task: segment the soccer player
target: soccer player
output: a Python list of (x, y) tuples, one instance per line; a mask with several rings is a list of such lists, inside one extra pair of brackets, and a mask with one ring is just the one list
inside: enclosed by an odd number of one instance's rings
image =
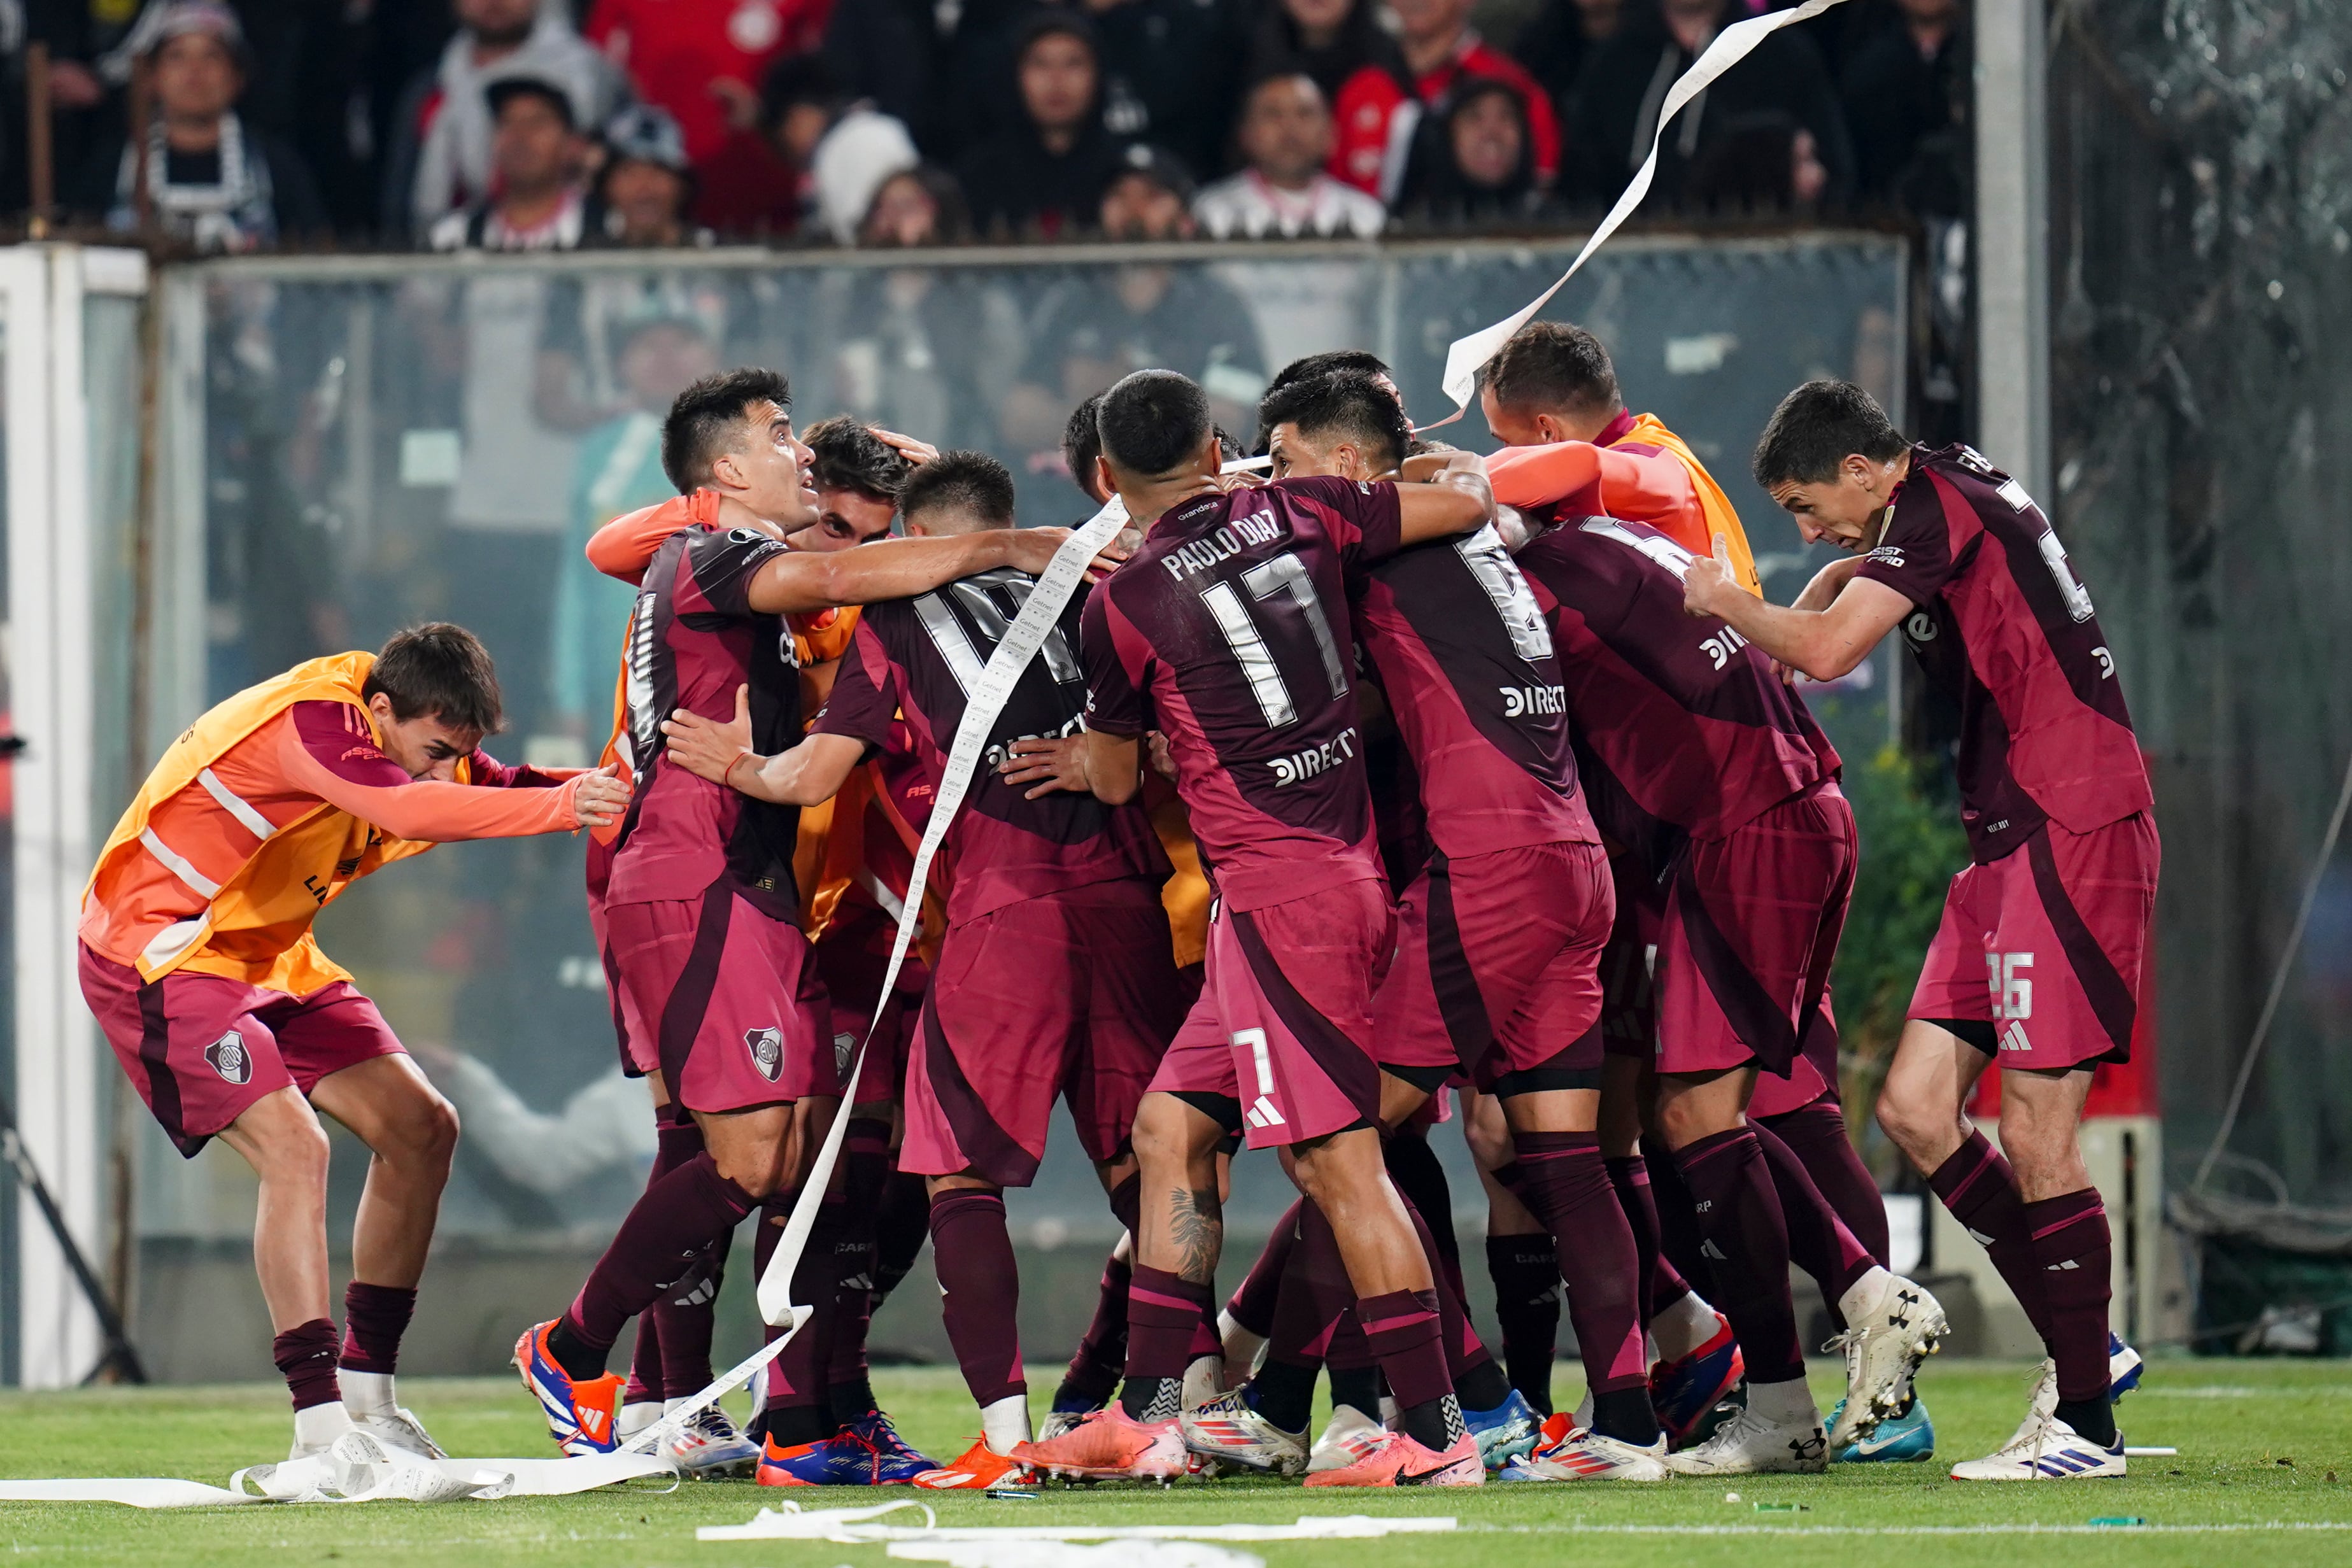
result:
[[(315, 659), (230, 697), (194, 721), (167, 749), (102, 849), (85, 894), (79, 931), (82, 992), (135, 1089), (185, 1158), (221, 1136), (260, 1177), (254, 1255), (295, 1411), (294, 1458), (321, 1451), (355, 1424), (398, 1448), (438, 1458), (442, 1452), (395, 1398), (394, 1375), (398, 1344), (413, 1311), (458, 1130), (455, 1113), (414, 1065), (377, 1009), (319, 948), (310, 931), (316, 913), (362, 877), (442, 841), (562, 831), (610, 822), (627, 793), (610, 773), (505, 768), (478, 748), (501, 724), (500, 696), (488, 653), (461, 627), (434, 623), (398, 632), (381, 650)], [(357, 1216), (341, 1347), (330, 1315), (326, 1212), (330, 1146), (319, 1113), (342, 1124), (373, 1152)]]
[(1564, 517), (1604, 516), (1649, 524), (1698, 556), (1709, 553), (1715, 535), (1726, 539), (1737, 580), (1753, 593), (1761, 590), (1737, 510), (1695, 454), (1653, 414), (1633, 415), (1625, 408), (1609, 352), (1596, 337), (1573, 324), (1531, 320), (1505, 343), (1481, 374), (1481, 407), (1493, 434), (1513, 450), (1491, 455), (1486, 469), (1499, 506), (1549, 505)]
[(1119, 1400), (1060, 1437), (1027, 1446), (1018, 1455), (1040, 1469), (1080, 1474), (1164, 1477), (1185, 1472), (1180, 1382), (1195, 1337), (1214, 1314), (1211, 1291), (1222, 1230), (1213, 1156), (1223, 1133), (1244, 1130), (1252, 1146), (1289, 1148), (1296, 1179), (1337, 1232), (1360, 1324), (1401, 1406), (1398, 1430), (1382, 1434), (1365, 1460), (1308, 1484), (1480, 1484), (1485, 1470), (1451, 1386), (1432, 1273), (1409, 1217), (1381, 1165), (1381, 1082), (1371, 1038), (1371, 996), (1388, 958), (1394, 926), (1377, 855), (1355, 704), (1355, 661), (1341, 576), (1421, 540), (1469, 532), (1492, 517), (1483, 477), (1465, 461), (1435, 484), (1412, 486), (1316, 478), (1246, 486), (1220, 480), (1221, 450), (1202, 389), (1171, 371), (1133, 373), (1107, 393), (1100, 413), (1101, 468), (1146, 537), (1142, 549), (1088, 599), (1083, 627), (1090, 700), (1076, 781), (1116, 804), (1138, 793), (1143, 737), (1155, 728), (1168, 737), (1181, 793), (1217, 888), (1204, 990), (1139, 1109), (1135, 1138), (1144, 1186), (1130, 1303), (1127, 1381)]
[(705, 1271), (745, 1214), (788, 1184), (802, 1155), (793, 1103), (833, 1082), (831, 1009), (807, 958), (793, 873), (797, 812), (745, 798), (667, 763), (661, 722), (681, 707), (723, 720), (746, 701), (754, 745), (777, 752), (801, 738), (801, 689), (784, 616), (926, 591), (975, 571), (1013, 565), (1040, 570), (1066, 534), (1053, 529), (883, 542), (833, 553), (788, 550), (784, 538), (816, 519), (808, 449), (793, 435), (786, 380), (772, 371), (744, 369), (705, 379), (680, 394), (664, 424), (664, 469), (680, 491), (673, 531), (646, 570), (629, 635), (627, 690), (633, 794), (610, 862), (604, 910), (609, 970), (635, 1068), (654, 1079), (656, 1102), (682, 1103), (701, 1134), (703, 1149), (649, 1185), (566, 1313), (526, 1332), (516, 1360), (559, 1445), (573, 1454), (613, 1450), (622, 1380), (603, 1367), (622, 1326), (679, 1281)]
[[(1877, 1106), (1881, 1124), (1958, 1220), (1980, 1238), (2051, 1354), (2018, 1434), (1993, 1455), (1955, 1467), (1956, 1479), (2036, 1479), (2123, 1476), (2127, 1465), (2113, 1411), (2110, 1332), (2111, 1246), (2105, 1207), (2082, 1160), (2076, 1131), (2096, 1063), (2127, 1058), (2160, 857), (2148, 779), (2094, 604), (2047, 519), (2022, 487), (1965, 445), (1931, 450), (1907, 443), (1864, 391), (1842, 382), (1814, 381), (1791, 392), (1773, 415), (1756, 449), (1752, 471), (1810, 540), (1827, 539), (1850, 551), (1785, 609), (1735, 593), (1718, 559), (1695, 562), (1684, 587), (1691, 613), (1717, 616), (1771, 658), (1821, 680), (1843, 675), (1899, 625), (1928, 679), (1958, 703), (1962, 724), (1958, 774), (1972, 862), (1955, 877)], [(1963, 1107), (1975, 1081), (1993, 1064), (2003, 1068), (2000, 1152), (1969, 1124)]]
[[(1799, 1038), (1819, 1011), (1850, 894), (1857, 848), (1852, 813), (1836, 783), (1840, 759), (1801, 704), (1761, 656), (1716, 622), (1696, 626), (1675, 613), (1695, 557), (1655, 529), (1611, 518), (1559, 517), (1517, 558), (1546, 605), (1560, 650), (1581, 773), (1601, 827), (1620, 848), (1620, 894), (1642, 900), (1654, 944), (1656, 1122), (1713, 1266), (1714, 1294), (1738, 1337), (1749, 1390), (1745, 1410), (1703, 1442), (1668, 1457), (1675, 1471), (1712, 1475), (1823, 1469), (1830, 1450), (1808, 1385), (1788, 1281), (1791, 1259), (1813, 1273), (1848, 1323), (1848, 1390), (1840, 1428), (1866, 1434), (1900, 1397), (1944, 1321), (1932, 1297), (1879, 1266), (1808, 1183), (1783, 1186), (1746, 1113), (1760, 1075), (1803, 1071)], [(1622, 951), (1631, 969), (1642, 967), (1639, 947)]]
[[(1519, 1195), (1556, 1240), (1594, 1404), (1590, 1424), (1510, 1473), (1529, 1479), (1664, 1480), (1664, 1443), (1650, 1405), (1633, 1236), (1602, 1164), (1596, 1134), (1601, 1062), (1599, 959), (1614, 915), (1608, 864), (1577, 779), (1559, 663), (1534, 595), (1491, 528), (1401, 551), (1363, 570), (1352, 622), (1408, 753), (1432, 848), (1400, 900), (1398, 956), (1374, 999), (1374, 1045), (1387, 1082), (1383, 1121), (1392, 1127), (1459, 1069), (1500, 1098), (1520, 1173)], [(1287, 382), (1261, 406), (1276, 477), (1324, 474), (1360, 482), (1395, 475), (1411, 435), (1393, 388), (1359, 370)], [(1516, 1458), (1534, 1442), (1534, 1416), (1489, 1363), (1495, 1397), (1522, 1427), (1487, 1445), (1490, 1463)], [(1252, 1426), (1239, 1409), (1211, 1408), (1229, 1431)]]
[[(960, 1459), (916, 1479), (926, 1488), (985, 1490), (1021, 1470), (1012, 1453), (1031, 1436), (1016, 1322), (1018, 1281), (1002, 1190), (1028, 1185), (1040, 1163), (1054, 1099), (1065, 1098), (1117, 1215), (1132, 1230), (1139, 1186), (1129, 1141), (1136, 1104), (1183, 1013), (1158, 886), (1169, 868), (1141, 808), (1058, 790), (1031, 794), (999, 777), (993, 765), (1015, 738), (1073, 734), (1081, 727), (1085, 687), (1075, 645), (1080, 604), (1074, 600), (991, 727), (988, 758), (946, 841), (956, 871), (946, 930), (908, 1068), (900, 1167), (929, 1178), (933, 1246), (950, 1339), (981, 1415), (982, 1435)], [(803, 806), (831, 797), (870, 749), (907, 745), (936, 789), (985, 664), (1034, 582), (1020, 571), (989, 570), (910, 601), (867, 606), (824, 711), (806, 741), (774, 758), (747, 757), (689, 715), (669, 727), (673, 757), (708, 777), (727, 779), (752, 798)], [(909, 534), (951, 538), (1013, 528), (1012, 476), (985, 455), (954, 452), (923, 466), (901, 496)], [(779, 1448), (772, 1435), (762, 1474), (816, 1458)]]

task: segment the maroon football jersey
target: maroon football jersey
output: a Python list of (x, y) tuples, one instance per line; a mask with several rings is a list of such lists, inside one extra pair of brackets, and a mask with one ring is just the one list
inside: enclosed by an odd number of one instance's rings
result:
[(724, 875), (756, 906), (774, 918), (799, 921), (793, 867), (799, 809), (759, 801), (668, 764), (660, 723), (681, 707), (721, 724), (732, 722), (738, 687), (750, 686), (751, 745), (764, 755), (788, 748), (802, 737), (801, 695), (792, 631), (782, 617), (751, 612), (747, 592), (760, 567), (786, 549), (782, 542), (757, 530), (684, 528), (666, 540), (646, 570), (632, 618), (626, 682), (627, 722), (635, 787), (615, 846), (606, 898), (613, 904), (696, 899)]
[(1962, 723), (1958, 767), (1963, 821), (1977, 862), (1998, 860), (2048, 818), (2078, 834), (2153, 809), (2152, 792), (2110, 650), (2084, 590), (2046, 517), (2018, 484), (1965, 444), (1935, 451), (1915, 446), (1910, 473), (1896, 492), (1885, 532), (1857, 574), (1901, 591), (1916, 608), (1901, 627), (1927, 679), (1958, 700)]
[(1652, 527), (1603, 517), (1570, 518), (1529, 544), (1516, 559), (1546, 610), (1557, 645), (1580, 770), (1594, 816), (1610, 837), (1662, 869), (1685, 836), (1717, 840), (1839, 770), (1839, 758), (1799, 697), (1775, 675), (1768, 660), (1718, 618), (1694, 619), (1684, 612), (1682, 577), (1693, 557), (1680, 545)]
[[(1021, 675), (993, 724), (967, 795), (945, 842), (954, 870), (947, 916), (955, 925), (1041, 894), (1123, 878), (1165, 879), (1171, 869), (1140, 801), (1112, 808), (1090, 795), (1058, 791), (1025, 800), (1026, 785), (1008, 785), (997, 772), (1013, 740), (1076, 734), (1081, 729), (1086, 682), (1076, 653), (1081, 607), (1075, 597)], [(815, 728), (887, 750), (895, 742), (911, 747), (935, 791), (987, 661), (1035, 585), (1033, 577), (1004, 568), (977, 574), (916, 599), (866, 605)]]
[(1429, 836), (1452, 858), (1553, 841), (1599, 841), (1577, 778), (1560, 668), (1542, 609), (1493, 528), (1484, 527), (1474, 533), (1403, 550), (1363, 572), (1354, 611), (1355, 626), (1410, 755)]
[(1090, 727), (1126, 737), (1157, 729), (1168, 736), (1192, 828), (1222, 899), (1249, 911), (1307, 896), (1353, 880), (1381, 876), (1356, 713), (1355, 646), (1346, 606), (1345, 570), (1392, 555), (1400, 546), (1401, 507), (1394, 486), (1314, 476), (1201, 497), (1172, 508), (1150, 526), (1140, 549), (1088, 599), (1082, 625)]

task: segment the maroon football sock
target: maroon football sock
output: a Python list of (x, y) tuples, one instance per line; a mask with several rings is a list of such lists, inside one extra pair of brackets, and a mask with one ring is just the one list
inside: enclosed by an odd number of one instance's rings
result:
[(872, 1407), (866, 1348), (876, 1296), (879, 1246), (879, 1205), (892, 1171), (887, 1119), (853, 1116), (845, 1131), (840, 1201), (845, 1212), (835, 1249), (835, 1321), (826, 1377), (831, 1387), (845, 1391), (845, 1397), (832, 1399), (837, 1414), (853, 1415)]
[(1306, 1205), (1304, 1198), (1291, 1207), (1276, 1225), (1265, 1246), (1223, 1309), (1242, 1327), (1263, 1339), (1271, 1339), (1283, 1282), (1299, 1238), (1299, 1231)]
[(1353, 1312), (1400, 1407), (1399, 1426), (1424, 1447), (1442, 1452), (1460, 1437), (1461, 1416), (1446, 1364), (1442, 1317), (1435, 1291), (1398, 1291), (1359, 1301)]
[(346, 1330), (339, 1363), (342, 1369), (391, 1375), (395, 1370), (399, 1344), (413, 1314), (416, 1298), (416, 1290), (364, 1283), (355, 1280), (348, 1285), (344, 1297)]
[(1696, 1140), (1675, 1153), (1675, 1162), (1695, 1202), (1696, 1221), (1707, 1244), (1721, 1259), (1715, 1271), (1715, 1303), (1731, 1322), (1753, 1383), (1781, 1383), (1804, 1376), (1804, 1364), (1789, 1285), (1790, 1259), (1787, 1224), (1763, 1152), (1751, 1130), (1744, 1125)]
[(623, 1399), (624, 1404), (659, 1403), (666, 1398), (666, 1385), (662, 1381), (657, 1311), (648, 1311), (637, 1319), (632, 1352), (631, 1369), (625, 1385)]
[(1489, 1235), (1486, 1243), (1489, 1275), (1496, 1291), (1496, 1311), (1509, 1382), (1541, 1416), (1552, 1414), (1550, 1385), (1561, 1309), (1560, 1277), (1556, 1244), (1548, 1233)]
[(337, 1401), (341, 1398), (337, 1370), (337, 1331), (331, 1319), (322, 1318), (308, 1321), (274, 1336), (272, 1358), (286, 1379), (295, 1411)]
[(931, 1222), (935, 1268), (942, 1291), (945, 1327), (972, 1398), (982, 1408), (1025, 1391), (1017, 1326), (1018, 1276), (1001, 1193), (950, 1189), (935, 1196)]
[(1644, 1323), (1691, 1291), (1688, 1283), (1664, 1253), (1660, 1216), (1647, 1161), (1638, 1155), (1607, 1159), (1603, 1163), (1633, 1236), (1643, 1287), (1642, 1319)]
[(929, 1203), (925, 1179), (918, 1174), (896, 1173), (886, 1182), (877, 1216), (877, 1244), (875, 1275), (875, 1306), (878, 1306), (909, 1273), (929, 1236)]
[(1522, 1176), (1523, 1200), (1553, 1235), (1568, 1291), (1568, 1306), (1594, 1404), (1593, 1428), (1607, 1436), (1643, 1446), (1656, 1439), (1656, 1425), (1647, 1395), (1648, 1361), (1643, 1330), (1642, 1278), (1632, 1230), (1592, 1133), (1514, 1132), (1512, 1144)]
[(1465, 1409), (1483, 1411), (1495, 1408), (1507, 1399), (1511, 1386), (1470, 1320), (1462, 1299), (1441, 1265), (1440, 1253), (1429, 1225), (1416, 1205), (1408, 1200), (1406, 1206), (1431, 1270), (1440, 1310), (1442, 1336), (1454, 1388)]
[(2095, 1187), (2021, 1205), (2034, 1259), (2042, 1272), (2049, 1321), (2048, 1337), (2061, 1403), (2104, 1401), (2108, 1397), (2112, 1252), (2111, 1235), (2101, 1196)]
[[(632, 1352), (631, 1369), (623, 1397), (626, 1403), (660, 1402), (667, 1388), (662, 1372), (659, 1321), (664, 1310), (660, 1301), (638, 1317)], [(674, 1099), (654, 1112), (657, 1138), (656, 1157), (646, 1177), (648, 1186), (704, 1151), (706, 1145), (699, 1126), (683, 1104)], [(682, 1389), (681, 1397), (693, 1390)]]
[(1172, 1419), (1181, 1410), (1182, 1379), (1202, 1320), (1214, 1312), (1213, 1286), (1184, 1281), (1180, 1276), (1137, 1262), (1133, 1269), (1129, 1290), (1129, 1349), (1120, 1403), (1129, 1417), (1142, 1422)]
[(565, 1367), (572, 1376), (594, 1376), (626, 1321), (643, 1312), (666, 1290), (703, 1260), (754, 1207), (756, 1201), (736, 1183), (721, 1175), (707, 1151), (652, 1184), (635, 1204), (565, 1316), (571, 1338), (598, 1359), (592, 1368)]
[(1843, 1111), (1835, 1100), (1825, 1098), (1794, 1111), (1762, 1121), (1792, 1151), (1846, 1227), (1880, 1266), (1889, 1266), (1890, 1239), (1885, 1199), (1850, 1137)]
[(1338, 1324), (1350, 1318), (1355, 1298), (1332, 1228), (1318, 1207), (1304, 1199), (1290, 1211), (1297, 1217), (1293, 1244), (1286, 1249), (1266, 1346), (1267, 1360), (1293, 1366), (1312, 1367), (1326, 1359)]
[(2010, 1166), (1981, 1132), (1972, 1129), (1967, 1140), (1928, 1176), (1930, 1186), (1953, 1218), (1983, 1247), (2046, 1346), (2053, 1344), (2050, 1309), (2021, 1197)]
[[(829, 1405), (831, 1364), (838, 1323), (835, 1249), (845, 1218), (839, 1203), (822, 1203), (790, 1281), (789, 1299), (812, 1308), (810, 1318), (767, 1367), (763, 1409), (764, 1431), (784, 1444), (812, 1441), (832, 1435), (838, 1424)], [(801, 1191), (796, 1188), (776, 1195), (761, 1208), (754, 1248), (755, 1278), (764, 1277)], [(771, 1324), (764, 1332), (771, 1342), (784, 1331)]]
[(1877, 1264), (1865, 1247), (1843, 1223), (1795, 1153), (1769, 1128), (1751, 1123), (1748, 1127), (1763, 1153), (1787, 1224), (1791, 1261), (1813, 1279), (1821, 1290), (1836, 1329), (1843, 1333), (1846, 1325), (1838, 1302), (1844, 1292)]
[(1387, 1137), (1382, 1146), (1385, 1167), (1399, 1196), (1421, 1214), (1428, 1227), (1435, 1261), (1449, 1281), (1457, 1300), (1466, 1299), (1466, 1288), (1461, 1267), (1458, 1240), (1454, 1230), (1451, 1190), (1436, 1152), (1431, 1147), (1424, 1130), (1416, 1128)]
[(1651, 1180), (1654, 1212), (1658, 1215), (1661, 1258), (1685, 1282), (1685, 1287), (1713, 1303), (1717, 1291), (1713, 1268), (1706, 1253), (1696, 1214), (1696, 1201), (1685, 1184), (1675, 1156), (1663, 1146), (1644, 1141), (1644, 1160)]
[(1080, 1341), (1055, 1397), (1055, 1409), (1096, 1408), (1103, 1405), (1116, 1389), (1126, 1358), (1129, 1296), (1133, 1267), (1114, 1253), (1107, 1259), (1099, 1283), (1096, 1312)]

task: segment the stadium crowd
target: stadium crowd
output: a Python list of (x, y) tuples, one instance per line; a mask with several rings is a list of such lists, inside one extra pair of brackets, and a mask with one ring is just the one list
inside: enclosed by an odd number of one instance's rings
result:
[[(20, 212), (47, 183), (65, 219), (210, 251), (340, 247), (526, 250), (709, 245), (720, 239), (853, 246), (1102, 237), (1355, 235), (1573, 225), (1607, 207), (1647, 152), (1666, 89), (1724, 26), (1790, 0), (0, 0), (10, 99), (0, 118), (0, 195)], [(1688, 110), (1664, 145), (1654, 205), (1696, 217), (1806, 219), (1886, 212), (1932, 221), (1964, 213), (1969, 37), (1959, 0), (1852, 0), (1826, 16), (1775, 35)], [(47, 173), (33, 169), (25, 104), (40, 91), (53, 110)]]

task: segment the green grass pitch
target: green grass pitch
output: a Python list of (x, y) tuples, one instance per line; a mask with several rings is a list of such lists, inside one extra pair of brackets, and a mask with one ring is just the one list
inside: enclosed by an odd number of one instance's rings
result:
[[(2128, 1480), (1965, 1487), (1944, 1479), (1943, 1465), (1837, 1465), (1829, 1476), (1643, 1487), (1499, 1485), (1475, 1491), (1307, 1494), (1294, 1485), (1231, 1479), (1146, 1490), (1048, 1490), (1035, 1502), (928, 1496), (944, 1523), (1288, 1521), (1302, 1512), (1446, 1513), (1461, 1521), (1456, 1533), (1367, 1542), (1245, 1546), (1278, 1568), (1504, 1568), (1565, 1562), (1750, 1568), (1879, 1562), (1928, 1564), (2291, 1564), (2352, 1562), (2352, 1364), (2166, 1359), (2150, 1364), (2146, 1387), (2121, 1406), (2130, 1442), (2178, 1446), (2179, 1458), (2136, 1459)], [(0, 1504), (0, 1554), (21, 1563), (236, 1565), (331, 1562), (455, 1568), (494, 1563), (879, 1568), (882, 1547), (787, 1542), (704, 1544), (693, 1539), (697, 1524), (742, 1522), (779, 1495), (839, 1507), (909, 1492), (769, 1492), (746, 1482), (691, 1483), (676, 1490), (447, 1505), (267, 1506), (152, 1513), (108, 1505)], [(121, 1389), (0, 1396), (0, 1475), (173, 1475), (221, 1485), (233, 1469), (281, 1455), (289, 1429), (282, 1388), (259, 1385), (221, 1388)], [(521, 1390), (509, 1380), (406, 1384), (403, 1395), (455, 1453), (536, 1457), (551, 1451)], [(2025, 1367), (1936, 1360), (1922, 1378), (1945, 1462), (1990, 1451), (2023, 1413)], [(877, 1387), (911, 1440), (944, 1459), (969, 1442), (972, 1411), (951, 1368), (879, 1372)], [(1817, 1363), (1812, 1376), (1825, 1410), (1835, 1392), (1837, 1368)], [(2144, 1528), (2086, 1527), (2116, 1515), (2144, 1518)], [(1057, 1368), (1032, 1374), (1041, 1407)], [(1759, 1512), (1757, 1503), (1801, 1503), (1803, 1512)], [(1564, 1365), (1561, 1396), (1577, 1394)]]

